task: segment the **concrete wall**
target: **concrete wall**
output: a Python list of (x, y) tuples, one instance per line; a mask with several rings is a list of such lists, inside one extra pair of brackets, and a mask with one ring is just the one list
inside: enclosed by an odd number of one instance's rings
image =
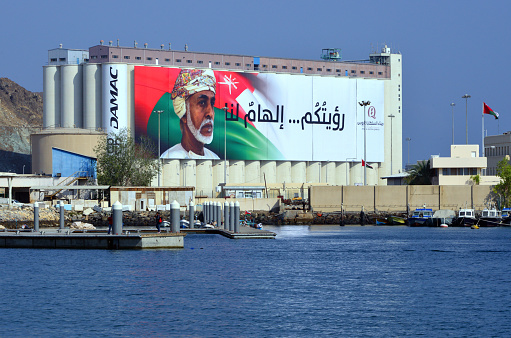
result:
[(411, 211), (425, 205), (433, 210), (444, 209), (457, 210), (461, 208), (473, 208), (477, 210), (482, 210), (490, 204), (498, 202), (498, 197), (492, 191), (493, 187), (483, 185), (461, 186), (430, 186), (310, 186), (309, 191), (310, 204), (313, 211), (332, 212), (341, 210), (341, 206), (347, 211), (360, 211), (363, 207), (367, 211), (406, 212), (408, 206)]

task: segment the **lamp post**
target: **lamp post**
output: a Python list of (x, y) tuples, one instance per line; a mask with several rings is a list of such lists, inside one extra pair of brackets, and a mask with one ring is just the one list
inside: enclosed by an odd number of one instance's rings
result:
[[(367, 160), (366, 153), (366, 109), (366, 108), (369, 104), (370, 106), (370, 101), (362, 101), (358, 103), (360, 104), (359, 105), (364, 107), (364, 161), (366, 165)], [(364, 166), (364, 186), (365, 186), (367, 182), (366, 166), (365, 164)]]
[(391, 176), (393, 172), (392, 162), (393, 164), (393, 149), (392, 145), (393, 131), (393, 126), (392, 122), (395, 115), (391, 114), (387, 116), (391, 119), (391, 163)]
[(466, 144), (468, 144), (468, 98), (471, 98), (471, 95), (467, 94), (466, 94), (461, 97), (466, 99)]
[(157, 110), (152, 112), (158, 114), (158, 187), (160, 187), (160, 183), (161, 167), (161, 160), (160, 155), (161, 157), (160, 140), (160, 116), (162, 112), (163, 114), (163, 110)]
[(223, 194), (225, 198), (226, 196), (225, 197), (226, 182), (226, 141), (226, 129), (227, 111), (227, 107), (222, 107), (224, 108), (220, 108), (224, 111), (224, 183)]
[(453, 109), (455, 105), (455, 103), (451, 103), (450, 105), (452, 109), (452, 143), (454, 146), (454, 116)]
[(406, 140), (408, 143), (408, 151), (407, 166), (409, 163), (409, 154), (410, 144), (411, 138), (406, 138)]

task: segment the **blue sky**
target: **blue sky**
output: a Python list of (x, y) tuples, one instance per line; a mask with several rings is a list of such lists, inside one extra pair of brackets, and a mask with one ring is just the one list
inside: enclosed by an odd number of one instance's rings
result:
[(122, 46), (132, 46), (135, 39), (141, 47), (147, 41), (149, 48), (158, 48), (162, 44), (172, 43), (172, 48), (182, 50), (185, 44), (193, 51), (309, 59), (318, 59), (322, 48), (342, 47), (344, 60), (367, 59), (370, 52), (386, 43), (395, 51), (401, 51), (403, 64), (403, 165), (408, 161), (406, 137), (410, 138), (410, 162), (427, 159), (432, 155), (448, 156), (452, 139), (452, 119), (450, 102), (455, 102), (455, 144), (465, 144), (465, 100), (460, 97), (467, 93), (472, 96), (468, 101), (468, 143), (481, 143), (481, 108), (483, 100), (501, 116), (497, 122), (490, 116), (484, 118), (488, 136), (511, 130), (507, 99), (510, 87), (511, 71), (507, 57), (511, 55), (509, 11), (511, 4), (505, 1), (311, 1), (202, 1), (100, 1), (92, 0), (84, 2), (17, 0), (2, 4), (2, 23), (3, 31), (0, 35), (0, 77), (10, 78), (30, 91), (42, 91), (42, 67), (47, 61), (47, 51), (62, 43), (65, 48), (86, 49), (103, 39), (105, 43), (119, 39)]

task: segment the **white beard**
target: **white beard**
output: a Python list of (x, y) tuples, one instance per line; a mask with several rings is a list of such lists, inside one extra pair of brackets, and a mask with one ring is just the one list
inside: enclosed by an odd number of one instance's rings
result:
[(209, 144), (212, 142), (213, 138), (213, 134), (209, 135), (211, 136), (206, 136), (202, 135), (200, 131), (204, 125), (208, 124), (206, 123), (211, 123), (213, 129), (214, 123), (212, 119), (207, 119), (203, 120), (199, 128), (197, 130), (194, 125), (188, 113), (189, 111), (189, 107), (188, 102), (186, 106), (187, 110), (187, 125), (189, 129), (196, 139), (200, 142), (204, 144)]

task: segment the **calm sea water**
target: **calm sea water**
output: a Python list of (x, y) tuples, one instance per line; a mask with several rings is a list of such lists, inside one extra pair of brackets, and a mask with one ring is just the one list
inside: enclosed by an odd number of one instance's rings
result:
[(286, 227), (265, 227), (279, 234), (275, 240), (230, 240), (217, 235), (187, 235), (184, 249), (131, 251), (0, 249), (0, 336), (231, 336), (385, 336), (467, 336), (502, 337), (511, 336), (511, 228), (490, 228), (475, 230), (460, 228), (358, 227), (318, 226), (290, 226)]

